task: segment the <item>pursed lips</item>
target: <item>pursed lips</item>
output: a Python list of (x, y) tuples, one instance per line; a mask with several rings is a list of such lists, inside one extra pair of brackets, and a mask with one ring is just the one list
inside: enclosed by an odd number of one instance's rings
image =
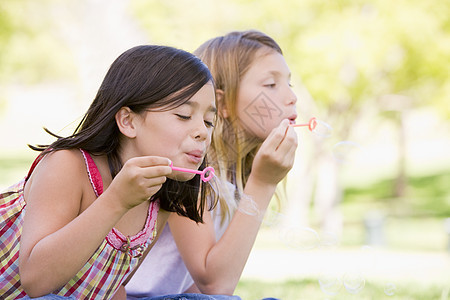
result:
[(194, 150), (186, 153), (188, 157), (192, 162), (197, 164), (202, 162), (205, 154), (205, 151), (199, 150)]
[(296, 122), (297, 114), (295, 114), (291, 115), (290, 117), (288, 117), (290, 124), (295, 124)]

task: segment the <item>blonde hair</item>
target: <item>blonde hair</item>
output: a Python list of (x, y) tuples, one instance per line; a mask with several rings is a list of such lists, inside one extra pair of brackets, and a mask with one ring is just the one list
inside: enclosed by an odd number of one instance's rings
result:
[[(212, 136), (211, 149), (209, 153), (210, 160), (216, 169), (216, 173), (222, 182), (232, 182), (236, 188), (235, 195), (231, 198), (239, 200), (243, 194), (243, 190), (249, 176), (254, 157), (262, 141), (255, 138), (249, 138), (239, 121), (237, 116), (236, 105), (239, 86), (242, 78), (251, 66), (259, 50), (275, 51), (282, 54), (281, 48), (272, 38), (261, 32), (254, 30), (236, 31), (208, 40), (193, 52), (208, 66), (213, 76), (217, 90), (224, 92), (217, 105), (219, 110), (215, 129)], [(226, 201), (227, 195), (221, 191), (219, 200), (221, 209), (222, 221), (230, 212), (230, 203)], [(220, 112), (225, 107), (227, 112), (226, 118)]]

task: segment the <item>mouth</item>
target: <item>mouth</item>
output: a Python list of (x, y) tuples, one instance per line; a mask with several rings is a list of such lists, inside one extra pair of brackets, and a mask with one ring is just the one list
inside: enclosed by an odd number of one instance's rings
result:
[(292, 123), (292, 125), (296, 124), (296, 122), (297, 114), (294, 114), (289, 117), (288, 118), (288, 119), (291, 125)]
[(191, 163), (198, 165), (199, 164), (203, 161), (205, 155), (205, 151), (199, 150), (194, 150), (186, 153), (188, 161)]

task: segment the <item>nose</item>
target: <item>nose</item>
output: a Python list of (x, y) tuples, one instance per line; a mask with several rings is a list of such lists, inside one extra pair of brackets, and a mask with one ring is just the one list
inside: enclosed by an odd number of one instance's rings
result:
[(297, 101), (297, 97), (292, 88), (293, 87), (289, 87), (286, 98), (287, 100), (287, 104), (290, 105), (295, 105)]
[(194, 128), (192, 130), (192, 135), (195, 140), (199, 140), (201, 141), (205, 140), (209, 137), (210, 133), (210, 132), (203, 119), (202, 117), (201, 120), (196, 121), (195, 124)]

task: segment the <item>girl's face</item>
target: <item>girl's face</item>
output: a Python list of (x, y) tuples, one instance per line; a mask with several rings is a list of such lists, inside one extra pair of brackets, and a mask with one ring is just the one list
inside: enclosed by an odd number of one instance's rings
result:
[[(165, 111), (149, 111), (145, 113), (138, 123), (137, 134), (135, 141), (136, 151), (141, 155), (146, 155), (166, 157), (172, 161), (174, 166), (192, 169), (198, 169), (204, 159), (207, 149), (210, 145), (213, 126), (216, 114), (215, 95), (213, 84), (209, 82), (202, 87), (191, 99), (181, 106)], [(194, 174), (182, 172), (174, 172), (169, 178), (182, 181), (192, 179)]]
[(242, 126), (252, 135), (260, 139), (264, 140), (274, 128), (278, 126), (283, 119), (288, 119), (294, 124), (297, 116), (296, 107), (296, 103), (297, 99), (291, 87), (290, 82), (291, 73), (283, 56), (277, 52), (262, 48), (255, 55), (255, 59), (248, 70), (241, 79), (236, 104), (237, 114)]

